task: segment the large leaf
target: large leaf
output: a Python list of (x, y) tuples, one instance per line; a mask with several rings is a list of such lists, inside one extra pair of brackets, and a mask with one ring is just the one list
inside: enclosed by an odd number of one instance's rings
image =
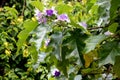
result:
[(115, 61), (115, 57), (118, 55), (120, 55), (120, 44), (117, 43), (119, 42), (112, 41), (110, 42), (108, 42), (103, 45), (102, 46), (99, 51), (99, 55), (100, 61), (99, 65), (101, 66), (102, 65), (108, 64), (109, 63), (114, 65)]
[(34, 42), (37, 49), (38, 52), (42, 44), (42, 42), (44, 39), (46, 35), (46, 34), (49, 30), (48, 31), (49, 27), (48, 25), (40, 25), (30, 34), (35, 34), (37, 36), (35, 38), (31, 38), (30, 41), (30, 42)]
[(61, 60), (62, 59), (61, 56), (62, 51), (61, 53), (62, 49), (62, 36), (63, 38), (62, 32), (54, 32), (56, 33), (52, 34), (51, 38), (52, 40), (51, 41), (51, 45), (52, 45), (54, 49), (53, 53), (56, 57), (57, 59)]
[[(40, 49), (42, 47), (42, 43), (45, 40), (45, 36), (47, 35), (47, 33), (49, 31), (50, 28), (49, 27), (47, 24), (42, 24), (38, 26), (36, 29), (33, 30), (31, 33), (32, 35), (35, 36), (30, 39), (30, 43), (33, 43), (33, 45), (32, 46), (30, 46), (29, 51), (31, 53), (31, 55), (35, 63), (36, 62), (36, 64), (33, 66), (36, 68), (39, 66), (39, 64), (42, 60), (44, 60), (45, 55), (46, 56), (46, 54), (45, 53), (42, 53), (42, 51), (40, 52)], [(40, 53), (38, 54), (38, 53)], [(36, 61), (37, 61), (37, 62)]]
[(35, 29), (38, 24), (36, 21), (28, 20), (26, 20), (23, 24), (23, 25), (25, 29), (18, 34), (18, 39), (19, 37), (17, 44), (17, 54), (19, 52), (20, 48), (21, 48), (28, 37), (30, 32)]
[[(80, 33), (81, 31), (82, 30), (77, 30), (76, 28), (76, 30), (69, 32), (65, 33), (67, 34), (60, 32), (55, 32), (53, 35), (52, 33), (50, 46), (54, 46), (52, 47), (54, 48), (52, 54), (55, 55), (56, 59), (52, 58), (52, 59), (57, 60), (55, 59), (59, 60), (57, 62), (55, 61), (54, 63), (58, 69), (62, 71), (64, 74), (64, 75), (68, 76), (68, 72), (67, 71), (69, 64), (69, 63), (76, 64), (80, 66), (83, 66), (84, 61), (83, 57), (82, 52), (84, 45), (83, 40), (84, 42), (84, 37), (85, 39), (86, 35)], [(77, 34), (78, 33), (80, 34)]]
[(99, 35), (95, 36), (91, 36), (85, 41), (86, 45), (84, 49), (83, 53), (88, 53), (96, 48), (97, 44), (98, 45), (106, 38), (105, 35)]
[[(68, 49), (71, 49), (71, 52), (65, 54), (67, 54), (69, 54), (65, 56), (67, 57), (74, 56), (74, 57), (79, 59), (78, 60), (73, 62), (74, 63), (79, 65), (80, 66), (84, 66), (84, 60), (82, 52), (85, 46), (84, 41), (87, 37), (87, 35), (82, 33), (83, 32), (79, 29), (77, 29), (73, 30), (70, 34), (71, 34), (71, 38), (68, 38), (69, 43), (68, 43), (66, 47), (68, 47)], [(81, 33), (80, 34), (80, 32), (81, 32)], [(65, 48), (64, 47), (64, 49), (65, 49)], [(65, 53), (65, 50), (64, 52)]]
[[(54, 63), (55, 66), (61, 71), (62, 71), (65, 76), (68, 76), (67, 71), (68, 61), (66, 62), (65, 58), (63, 61), (62, 54), (62, 36), (63, 38), (62, 32), (54, 32), (56, 33), (52, 34), (51, 39), (51, 44), (49, 45), (53, 46), (54, 50), (53, 49), (52, 55), (56, 56), (51, 59), (55, 60)], [(61, 66), (61, 64), (62, 64), (62, 65)]]

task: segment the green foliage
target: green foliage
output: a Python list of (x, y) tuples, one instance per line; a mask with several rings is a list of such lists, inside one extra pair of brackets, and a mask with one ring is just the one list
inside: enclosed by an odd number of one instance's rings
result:
[(17, 51), (17, 55), (19, 51), (22, 46), (25, 42), (27, 38), (28, 37), (30, 32), (35, 29), (38, 24), (36, 21), (28, 20), (26, 20), (23, 24), (23, 25), (25, 29), (18, 34), (18, 37), (19, 39), (17, 43), (17, 48), (18, 46)]
[[(67, 5), (64, 3), (59, 3), (58, 5), (57, 3), (56, 9), (57, 9), (59, 14), (64, 13), (68, 13), (69, 14), (72, 10), (72, 6), (68, 5)], [(62, 7), (62, 8), (61, 9), (61, 7)]]
[(88, 53), (93, 50), (97, 47), (99, 47), (101, 42), (105, 40), (106, 36), (105, 38), (105, 35), (99, 35), (95, 36), (91, 36), (85, 41), (86, 45), (83, 53), (86, 53), (84, 54)]
[(118, 25), (118, 23), (114, 23), (110, 25), (108, 29), (110, 32), (115, 33), (117, 29)]
[[(33, 1), (35, 0), (26, 0), (21, 3), (19, 5), (24, 3), (23, 8), (23, 9), (16, 8), (16, 4), (12, 7), (8, 7), (0, 8), (0, 65), (0, 79), (3, 80), (60, 80), (76, 80), (80, 79), (87, 80), (95, 80), (99, 78), (105, 78), (101, 75), (109, 73), (117, 75), (112, 77), (120, 78), (119, 68), (120, 42), (120, 32), (119, 26), (120, 28), (119, 21), (119, 12), (118, 10), (120, 1), (110, 0), (106, 1), (98, 0), (86, 0), (78, 1), (80, 0), (74, 1), (75, 0), (70, 1), (64, 0), (53, 0), (47, 1), (46, 6), (43, 0), (39, 1), (39, 0)], [(51, 16), (47, 15), (45, 9), (51, 9), (53, 6), (57, 12), (56, 14)], [(65, 14), (69, 16), (70, 22), (65, 21), (57, 19), (60, 14)], [(43, 16), (39, 15), (36, 19), (33, 12), (35, 8), (39, 9)], [(52, 74), (52, 68), (56, 68), (60, 71), (60, 75), (57, 77)], [(105, 32), (112, 32), (106, 35)], [(46, 18), (46, 22), (41, 19)], [(41, 18), (38, 22), (37, 18)], [(111, 3), (108, 6), (107, 3)], [(41, 21), (45, 23), (39, 23)], [(110, 7), (110, 9), (108, 8), (106, 7)], [(21, 7), (23, 6), (18, 6)], [(107, 80), (107, 75), (106, 78)], [(107, 12), (106, 9), (107, 8)]]
[[(114, 41), (110, 41), (102, 45), (101, 49), (100, 50), (100, 54), (99, 52), (101, 60), (100, 63), (100, 65), (104, 65), (109, 63), (114, 65), (115, 61), (115, 57), (119, 55), (120, 55), (119, 51), (120, 52), (119, 50), (120, 46), (118, 42)], [(111, 47), (111, 45), (112, 45), (112, 46)], [(103, 53), (104, 53), (104, 54), (103, 55)]]
[(113, 70), (118, 77), (120, 78), (120, 71), (119, 73), (120, 67), (119, 69), (120, 65), (119, 63), (120, 61), (120, 56), (116, 56), (115, 61), (115, 65), (113, 66)]
[(111, 4), (110, 13), (110, 18), (112, 19), (116, 17), (116, 12), (118, 8), (120, 5), (120, 0), (116, 0), (118, 1), (111, 0)]
[(38, 1), (31, 1), (31, 5), (42, 11), (44, 7), (44, 6), (41, 2), (37, 0)]

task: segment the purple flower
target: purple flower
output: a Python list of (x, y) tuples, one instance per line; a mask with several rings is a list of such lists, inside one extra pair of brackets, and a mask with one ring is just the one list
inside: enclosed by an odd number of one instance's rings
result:
[(70, 22), (69, 18), (68, 18), (67, 14), (62, 14), (57, 16), (57, 20), (63, 21)]
[(48, 16), (57, 15), (57, 10), (56, 12), (55, 7), (50, 8), (52, 9), (47, 9), (45, 8), (43, 12), (46, 13), (44, 14)]
[(41, 16), (42, 17), (43, 14), (37, 9), (35, 11), (35, 16), (38, 20)]
[(57, 77), (61, 74), (60, 73), (59, 71), (55, 71), (54, 76)]
[(44, 25), (47, 21), (48, 20), (44, 17), (38, 19), (39, 24), (44, 23)]
[(113, 35), (111, 34), (114, 34), (109, 31), (108, 31), (104, 33), (106, 36)]
[(40, 25), (42, 23), (46, 23), (47, 19), (45, 18), (44, 14), (37, 9), (35, 11), (35, 16), (39, 23)]
[(46, 10), (47, 16), (52, 16), (53, 14), (53, 10), (49, 9), (51, 10)]
[(79, 25), (86, 29), (87, 27), (87, 26), (86, 22), (80, 22)]
[(45, 46), (48, 46), (49, 42), (50, 44), (50, 39), (47, 39), (45, 42)]
[(55, 77), (59, 77), (60, 75), (60, 71), (58, 69), (54, 69), (52, 72), (52, 75)]

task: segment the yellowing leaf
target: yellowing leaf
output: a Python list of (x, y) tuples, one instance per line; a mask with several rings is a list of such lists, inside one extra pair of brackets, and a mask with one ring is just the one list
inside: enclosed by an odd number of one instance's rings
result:
[(97, 59), (97, 51), (95, 50), (88, 53), (89, 54), (85, 54), (83, 55), (85, 62), (85, 66), (86, 68), (89, 67), (92, 62), (96, 59)]

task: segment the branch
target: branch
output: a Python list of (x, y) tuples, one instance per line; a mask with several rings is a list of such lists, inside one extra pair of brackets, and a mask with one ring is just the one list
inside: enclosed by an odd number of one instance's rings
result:
[(102, 28), (106, 28), (104, 27), (94, 27), (92, 28), (88, 28), (88, 30), (98, 29)]
[(103, 27), (104, 26), (96, 27), (88, 28), (88, 30), (92, 30), (97, 29), (109, 27), (109, 24), (107, 24)]
[(26, 7), (26, 0), (24, 0), (23, 8), (22, 13), (21, 15), (24, 16), (24, 12)]

